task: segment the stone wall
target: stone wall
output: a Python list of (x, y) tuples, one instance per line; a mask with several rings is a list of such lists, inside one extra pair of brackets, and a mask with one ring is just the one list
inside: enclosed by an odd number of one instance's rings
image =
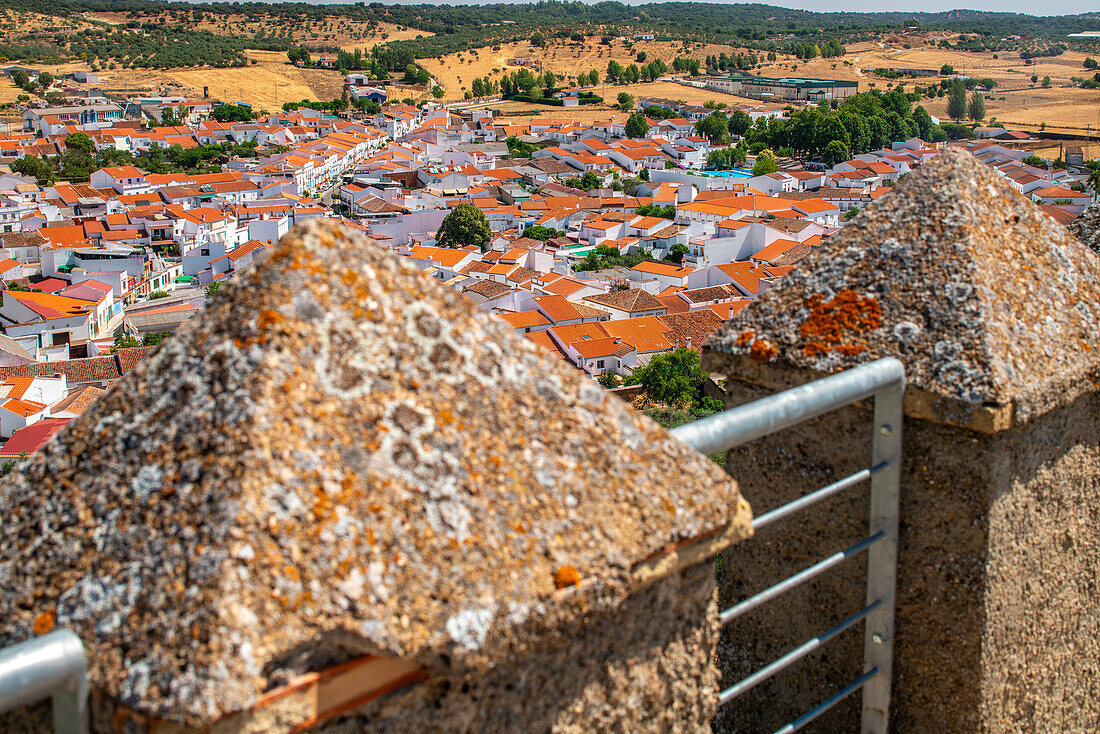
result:
[[(891, 727), (896, 732), (955, 732), (1096, 731), (1100, 721), (1100, 622), (1097, 584), (1100, 574), (1100, 397), (1095, 392), (1023, 425), (990, 434), (907, 416), (904, 431), (895, 658)], [(729, 466), (758, 515), (867, 465), (870, 457), (870, 409), (853, 406), (730, 452)], [(728, 549), (719, 584), (719, 606), (724, 608), (866, 536), (868, 484), (864, 484), (757, 533), (752, 542)], [(859, 557), (723, 629), (719, 661), (726, 686), (861, 608), (864, 602), (865, 556)], [(717, 731), (771, 731), (803, 713), (861, 673), (863, 635), (856, 628), (718, 713)], [(859, 695), (855, 695), (810, 726), (809, 731), (850, 731), (859, 728)], [(730, 406), (760, 397), (772, 390), (734, 379), (726, 382)]]
[(359, 731), (388, 732), (442, 731), (481, 734), (555, 731), (564, 734), (584, 734), (588, 732), (708, 732), (714, 711), (717, 672), (712, 664), (718, 634), (713, 563), (708, 560), (671, 575), (632, 595), (620, 606), (594, 611), (585, 620), (574, 620), (548, 633), (531, 634), (534, 644), (522, 657), (502, 662), (483, 676), (464, 675), (461, 671), (435, 670), (431, 680), (349, 717), (331, 721), (323, 730), (333, 732)]

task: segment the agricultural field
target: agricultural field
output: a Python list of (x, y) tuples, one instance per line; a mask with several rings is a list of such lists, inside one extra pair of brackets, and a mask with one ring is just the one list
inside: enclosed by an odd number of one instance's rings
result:
[[(147, 90), (191, 97), (201, 97), (204, 85), (208, 87), (211, 97), (234, 102), (244, 102), (259, 110), (277, 111), (286, 102), (305, 100), (329, 100), (341, 96), (342, 78), (337, 71), (314, 68), (300, 68), (290, 64), (285, 53), (251, 50), (246, 52), (250, 65), (237, 68), (214, 68), (204, 67), (161, 70), (151, 69), (103, 69), (97, 72), (101, 81), (95, 86), (106, 91)], [(88, 66), (82, 63), (59, 65), (28, 64), (27, 67), (49, 72), (58, 78), (79, 69), (87, 70)], [(13, 102), (22, 91), (5, 78), (0, 78), (0, 103)]]
[(372, 45), (429, 36), (433, 33), (384, 22), (358, 22), (344, 18), (332, 18), (321, 21), (306, 19), (289, 19), (284, 16), (261, 13), (216, 15), (192, 12), (188, 15), (181, 15), (181, 10), (131, 18), (128, 13), (86, 13), (84, 18), (116, 25), (135, 20), (141, 23), (177, 23), (184, 19), (192, 29), (208, 31), (220, 35), (256, 38), (287, 38), (292, 44), (315, 48), (338, 46), (344, 50), (352, 51), (356, 48), (369, 50)]
[[(984, 53), (965, 52), (931, 47), (913, 43), (913, 48), (879, 42), (850, 46), (846, 55), (839, 59), (815, 59), (807, 62), (788, 58), (766, 65), (758, 71), (765, 76), (813, 76), (859, 81), (861, 91), (874, 88), (886, 90), (901, 82), (908, 88), (940, 82), (939, 75), (893, 80), (875, 77), (871, 70), (878, 68), (938, 69), (945, 64), (951, 65), (957, 73), (972, 77), (993, 79), (998, 85), (985, 99), (987, 118), (1025, 129), (1038, 129), (1044, 122), (1048, 130), (1083, 133), (1089, 125), (1094, 132), (1100, 127), (1100, 91), (1073, 87), (1069, 77), (1087, 75), (1083, 65), (1086, 54), (1069, 50), (1058, 56), (1037, 58), (1029, 66), (1016, 52)], [(946, 114), (946, 97), (920, 102), (931, 114), (943, 118)], [(1044, 88), (1041, 81), (1048, 75), (1051, 80), (1050, 87)], [(1038, 77), (1038, 82), (1031, 82), (1032, 75)], [(922, 39), (931, 42), (940, 38)]]
[(677, 56), (691, 56), (702, 59), (709, 55), (730, 52), (734, 47), (724, 45), (671, 42), (643, 41), (631, 42), (627, 39), (615, 39), (610, 46), (600, 44), (600, 37), (589, 37), (583, 42), (573, 42), (566, 39), (547, 39), (547, 48), (537, 48), (527, 42), (502, 44), (498, 47), (486, 47), (444, 56), (438, 59), (422, 59), (418, 61), (446, 90), (445, 100), (460, 100), (474, 78), (489, 77), (495, 79), (519, 69), (519, 65), (507, 63), (509, 59), (525, 58), (529, 60), (526, 65), (536, 71), (551, 71), (569, 83), (577, 74), (595, 69), (604, 77), (609, 61), (614, 60), (625, 66), (636, 63), (639, 53), (645, 53), (645, 64), (659, 58), (669, 63)]

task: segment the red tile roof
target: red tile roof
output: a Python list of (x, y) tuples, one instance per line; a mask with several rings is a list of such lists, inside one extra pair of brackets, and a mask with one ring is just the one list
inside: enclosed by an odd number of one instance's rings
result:
[(0, 458), (18, 458), (24, 454), (28, 456), (33, 454), (43, 447), (49, 440), (70, 422), (71, 418), (45, 418), (35, 423), (22, 429), (17, 429), (0, 450)]

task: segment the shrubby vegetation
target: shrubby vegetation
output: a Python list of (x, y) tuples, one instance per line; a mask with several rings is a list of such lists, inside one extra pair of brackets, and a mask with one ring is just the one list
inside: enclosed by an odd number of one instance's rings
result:
[(696, 419), (724, 409), (720, 402), (703, 394), (703, 386), (709, 376), (701, 367), (699, 354), (693, 350), (680, 347), (671, 352), (654, 356), (649, 363), (636, 369), (624, 380), (625, 384), (642, 386), (650, 400), (661, 404), (668, 409), (690, 412)]
[(648, 251), (635, 255), (622, 255), (618, 249), (605, 245), (598, 245), (593, 251), (589, 252), (585, 258), (574, 266), (574, 270), (579, 272), (596, 270), (614, 267), (633, 267), (642, 262), (654, 260), (652, 256)]
[[(888, 147), (890, 143), (918, 137), (931, 142), (947, 140), (955, 130), (933, 123), (930, 116), (923, 107), (913, 105), (908, 94), (899, 85), (885, 94), (875, 91), (853, 95), (834, 108), (827, 104), (796, 110), (788, 119), (760, 118), (742, 135), (749, 151), (758, 152), (766, 148), (777, 150), (790, 148), (794, 155), (806, 158), (820, 158), (833, 141), (840, 141), (851, 155)], [(729, 168), (735, 153), (715, 157), (714, 163)], [(963, 88), (963, 108), (959, 119), (966, 117), (966, 96)], [(834, 157), (842, 150), (834, 145), (829, 156)], [(735, 123), (732, 117), (729, 123), (732, 129)], [(744, 121), (737, 121), (738, 130)]]
[[(805, 58), (841, 56), (846, 43), (869, 39), (872, 34), (901, 31), (911, 26), (970, 34), (949, 47), (965, 50), (999, 50), (1022, 47), (1025, 60), (1062, 53), (1066, 34), (1084, 30), (1100, 30), (1100, 19), (1080, 15), (1043, 17), (1018, 14), (957, 11), (938, 13), (819, 13), (764, 5), (666, 2), (645, 5), (645, 10), (618, 2), (580, 3), (551, 0), (528, 4), (450, 5), (367, 3), (316, 5), (305, 3), (206, 3), (187, 6), (155, 0), (9, 0), (8, 7), (65, 17), (98, 12), (125, 12), (130, 22), (117, 26), (101, 25), (77, 32), (9, 39), (0, 49), (6, 58), (50, 62), (80, 57), (142, 68), (161, 68), (207, 64), (218, 66), (243, 65), (245, 48), (286, 51), (302, 45), (285, 32), (287, 25), (336, 21), (376, 27), (381, 21), (433, 34), (381, 44), (370, 51), (345, 52), (332, 41), (308, 40), (309, 51), (337, 54), (340, 69), (368, 71), (378, 79), (420, 60), (510, 42), (526, 42), (537, 48), (555, 43), (581, 43), (602, 33), (601, 44), (624, 40), (623, 33), (649, 29), (665, 39), (730, 44), (750, 52), (727, 57), (725, 69), (753, 68), (752, 56), (774, 58), (777, 50)], [(231, 15), (245, 15), (251, 22), (283, 26), (283, 33), (265, 33), (263, 28), (253, 36), (221, 35), (194, 28), (199, 21), (217, 22)], [(685, 59), (679, 71), (700, 74), (698, 59)], [(1041, 40), (1024, 42), (1002, 40), (1013, 34)], [(645, 72), (645, 60), (636, 56), (639, 80)], [(712, 66), (722, 68), (720, 55)]]

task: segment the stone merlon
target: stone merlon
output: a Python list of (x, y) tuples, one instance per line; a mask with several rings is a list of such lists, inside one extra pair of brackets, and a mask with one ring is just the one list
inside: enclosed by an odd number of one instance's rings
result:
[[(53, 625), (74, 629), (85, 642), (93, 688), (122, 709), (197, 728), (249, 707), (290, 677), (374, 653), (460, 670), (484, 670), (520, 653), (537, 637), (608, 611), (688, 562), (706, 567), (712, 552), (751, 533), (748, 506), (721, 468), (670, 437), (663, 429), (454, 293), (360, 237), (330, 224), (314, 222), (294, 229), (248, 277), (223, 289), (209, 309), (183, 327), (0, 487), (6, 537), (0, 553), (0, 647), (22, 641)], [(703, 604), (713, 606), (713, 568), (702, 574)]]
[(828, 373), (886, 356), (897, 356), (907, 365), (907, 411), (988, 430), (1024, 422), (1058, 404), (1066, 404), (1100, 376), (1100, 257), (965, 151), (950, 148), (900, 182), (892, 193), (871, 205), (840, 233), (801, 262), (779, 287), (770, 290), (710, 340), (704, 366), (719, 372), (748, 371), (752, 363)]

